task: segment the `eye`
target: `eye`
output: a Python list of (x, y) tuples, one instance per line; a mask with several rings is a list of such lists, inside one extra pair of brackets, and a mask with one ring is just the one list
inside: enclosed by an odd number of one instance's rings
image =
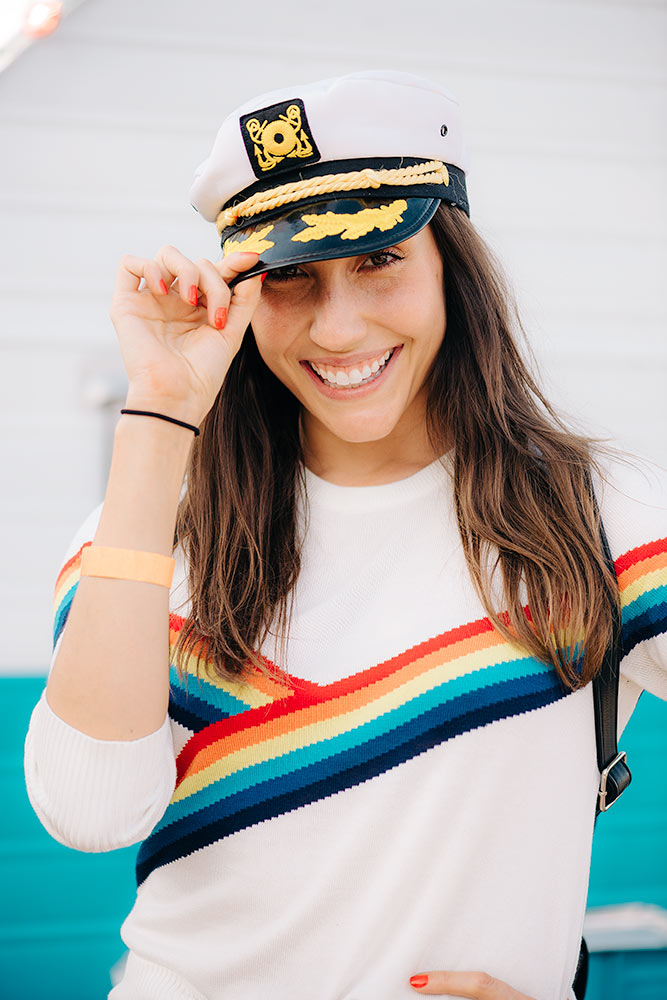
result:
[(303, 276), (304, 272), (300, 269), (298, 265), (287, 265), (289, 266), (280, 267), (267, 272), (266, 282), (286, 282)]
[(366, 258), (365, 264), (369, 265), (372, 270), (379, 270), (403, 259), (402, 255), (396, 249), (388, 249), (378, 251)]

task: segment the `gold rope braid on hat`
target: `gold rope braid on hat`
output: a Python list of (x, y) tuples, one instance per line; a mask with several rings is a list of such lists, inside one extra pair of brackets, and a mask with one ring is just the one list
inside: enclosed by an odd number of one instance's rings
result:
[(222, 210), (217, 217), (216, 223), (219, 235), (226, 228), (232, 225), (241, 217), (246, 218), (318, 195), (367, 188), (378, 188), (383, 185), (404, 186), (423, 184), (440, 184), (449, 185), (449, 175), (446, 164), (433, 160), (404, 168), (384, 169), (365, 168), (359, 171), (326, 175), (288, 183), (269, 190), (257, 193), (235, 206)]

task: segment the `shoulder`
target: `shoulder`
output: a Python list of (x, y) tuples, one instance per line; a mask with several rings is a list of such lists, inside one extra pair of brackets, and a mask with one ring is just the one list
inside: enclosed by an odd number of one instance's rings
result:
[(647, 546), (667, 552), (667, 470), (646, 458), (618, 453), (613, 455), (604, 455), (599, 458), (600, 473), (593, 476), (595, 491), (611, 550), (615, 559), (636, 552), (639, 558), (645, 554), (640, 551)]

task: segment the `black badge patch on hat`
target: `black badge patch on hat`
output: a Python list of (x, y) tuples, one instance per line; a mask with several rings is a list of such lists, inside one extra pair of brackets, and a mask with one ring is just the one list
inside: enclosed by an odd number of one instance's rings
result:
[(301, 100), (296, 99), (276, 104), (241, 117), (240, 126), (247, 153), (255, 175), (260, 178), (278, 174), (299, 164), (305, 165), (318, 161), (320, 156), (307, 120), (304, 104)]

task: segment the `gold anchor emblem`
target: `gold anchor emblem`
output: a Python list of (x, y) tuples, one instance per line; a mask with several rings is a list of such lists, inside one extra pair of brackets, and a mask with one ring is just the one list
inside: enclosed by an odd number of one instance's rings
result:
[(297, 104), (290, 104), (285, 111), (272, 121), (260, 122), (259, 118), (251, 118), (244, 122), (244, 126), (253, 144), (253, 149), (256, 160), (262, 172), (270, 171), (287, 158), (307, 158), (313, 156), (314, 150), (308, 135), (302, 126), (301, 110)]

